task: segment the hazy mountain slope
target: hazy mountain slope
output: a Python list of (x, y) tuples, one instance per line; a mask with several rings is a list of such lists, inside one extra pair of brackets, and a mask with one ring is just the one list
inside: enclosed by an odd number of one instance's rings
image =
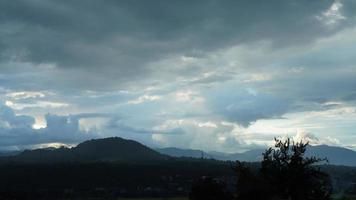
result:
[(160, 152), (160, 153), (174, 157), (185, 157), (200, 158), (204, 157), (205, 158), (210, 158), (218, 160), (237, 160), (252, 161), (256, 161), (261, 159), (261, 152), (265, 151), (262, 149), (258, 149), (247, 151), (243, 153), (232, 153), (232, 154), (214, 151), (210, 152), (205, 152), (201, 150), (183, 149), (172, 147), (167, 147), (169, 148), (164, 148), (156, 149), (156, 151)]
[(22, 151), (1, 151), (0, 153), (0, 157), (8, 156), (12, 156), (20, 154)]
[(213, 158), (220, 160), (238, 160), (250, 162), (260, 161), (262, 158), (262, 152), (265, 150), (263, 149), (253, 149), (255, 150), (251, 150), (241, 153), (229, 153), (211, 152), (209, 153), (211, 154)]
[[(340, 147), (331, 146), (323, 145), (319, 145), (317, 146), (309, 146), (307, 152), (306, 156), (315, 156), (321, 158), (328, 158), (330, 164), (337, 165), (356, 166), (356, 152), (352, 150)], [(228, 154), (230, 153), (214, 152), (207, 152), (209, 153), (204, 152), (205, 157), (209, 158), (213, 158), (219, 160), (236, 160), (252, 162), (261, 160), (264, 149), (257, 149), (239, 153), (234, 153)], [(188, 150), (176, 148), (167, 148), (165, 149), (160, 149), (159, 151), (164, 154), (177, 157), (183, 157), (181, 156), (187, 157), (200, 158), (203, 152), (199, 150)]]
[(324, 158), (326, 157), (329, 161), (330, 164), (339, 165), (352, 166), (356, 166), (356, 152), (352, 150), (340, 147), (330, 146), (324, 145), (320, 145), (318, 146), (309, 146), (309, 148), (306, 155), (309, 156), (315, 156), (320, 158)]
[(173, 147), (169, 147), (167, 148), (160, 148), (154, 149), (157, 151), (162, 154), (168, 155), (174, 157), (186, 157), (199, 158), (209, 156), (208, 154), (201, 150), (186, 149), (182, 149)]

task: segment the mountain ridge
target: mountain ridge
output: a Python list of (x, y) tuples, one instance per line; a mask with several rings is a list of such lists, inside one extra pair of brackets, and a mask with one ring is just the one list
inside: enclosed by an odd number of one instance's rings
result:
[(1, 158), (2, 161), (7, 161), (31, 163), (74, 162), (86, 162), (109, 161), (123, 161), (127, 162), (134, 161), (132, 162), (141, 161), (152, 161), (165, 160), (169, 158), (169, 156), (161, 154), (142, 144), (133, 140), (129, 140), (118, 137), (113, 137), (109, 138), (88, 140), (81, 143), (74, 147), (70, 148), (62, 147), (54, 149), (50, 148), (29, 150), (26, 150), (16, 155), (10, 156), (6, 156)]
[[(205, 155), (205, 158), (210, 158), (218, 160), (228, 161), (232, 161), (237, 160), (249, 162), (256, 162), (261, 161), (262, 157), (262, 153), (266, 150), (264, 149), (255, 149), (251, 150), (241, 153), (234, 153), (212, 152), (207, 152), (199, 150), (191, 150), (169, 147), (171, 152), (166, 150), (166, 148), (155, 149), (160, 153), (175, 157), (185, 157), (202, 158), (199, 155)], [(346, 148), (335, 146), (323, 145), (319, 145), (313, 146), (309, 145), (307, 148), (306, 157), (314, 156), (320, 158), (327, 158), (329, 164), (337, 165), (352, 166), (356, 166), (356, 151), (351, 150)], [(175, 152), (172, 152), (172, 148), (176, 150)], [(189, 155), (188, 154), (190, 151), (193, 153)], [(197, 157), (197, 152), (201, 152), (200, 153)]]
[[(8, 152), (4, 153), (0, 156), (0, 161), (4, 162), (8, 161), (13, 162), (36, 163), (70, 162), (84, 162), (111, 161), (134, 162), (161, 161), (176, 158), (196, 158), (213, 159), (223, 161), (233, 161), (237, 160), (249, 162), (257, 162), (262, 160), (262, 153), (266, 149), (255, 149), (240, 153), (206, 152), (201, 150), (187, 149), (183, 149), (174, 147), (164, 148), (157, 148), (153, 149), (133, 140), (129, 140), (118, 137), (110, 137), (112, 138), (94, 139), (85, 141), (74, 147), (69, 148), (65, 147), (55, 148), (50, 148), (27, 150), (17, 153)], [(352, 150), (341, 147), (322, 145), (318, 145), (316, 146), (308, 146), (306, 154), (307, 157), (314, 156), (320, 158), (327, 158), (330, 164), (337, 165), (352, 166), (356, 166), (356, 152)]]

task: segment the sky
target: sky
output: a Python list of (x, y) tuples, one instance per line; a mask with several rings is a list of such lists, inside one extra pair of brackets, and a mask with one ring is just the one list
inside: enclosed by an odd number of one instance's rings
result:
[(155, 0), (149, 1), (127, 0), (84, 1), (54, 0), (2, 0), (0, 4), (0, 149), (11, 150), (76, 144), (88, 139), (116, 136), (135, 140), (152, 147), (175, 147), (227, 152), (240, 152), (273, 144), (274, 137), (290, 137), (297, 141), (304, 140), (316, 145), (325, 144), (356, 149), (356, 0), (272, 0), (268, 1), (248, 0)]

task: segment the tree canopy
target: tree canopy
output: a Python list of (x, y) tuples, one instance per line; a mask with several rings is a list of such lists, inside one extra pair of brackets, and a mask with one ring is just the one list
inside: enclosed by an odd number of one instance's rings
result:
[(238, 200), (279, 199), (302, 200), (329, 200), (332, 190), (331, 181), (329, 175), (321, 171), (317, 166), (318, 163), (328, 160), (314, 157), (306, 157), (304, 156), (307, 149), (308, 143), (291, 141), (290, 139), (283, 140), (279, 139), (275, 139), (275, 147), (267, 149), (263, 155), (261, 166), (257, 172), (252, 172), (244, 163), (238, 162), (236, 168), (238, 176), (236, 197)]

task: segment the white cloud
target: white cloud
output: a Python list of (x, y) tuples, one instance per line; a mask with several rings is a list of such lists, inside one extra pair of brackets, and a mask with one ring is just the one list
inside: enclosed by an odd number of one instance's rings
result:
[(198, 125), (200, 127), (217, 128), (219, 127), (214, 123), (209, 121), (210, 122), (199, 122)]
[(304, 72), (305, 70), (305, 68), (303, 67), (292, 67), (289, 71), (290, 73), (295, 74), (300, 74)]
[(200, 104), (204, 102), (205, 101), (204, 97), (200, 96), (197, 92), (189, 90), (185, 91), (179, 91), (175, 93), (175, 100), (179, 102), (187, 102), (195, 104)]
[(15, 110), (21, 110), (27, 108), (60, 108), (69, 107), (69, 104), (67, 103), (60, 102), (42, 101), (36, 101), (33, 103), (18, 103), (11, 101), (6, 101), (5, 104)]
[(46, 96), (45, 94), (41, 92), (27, 91), (23, 91), (21, 92), (13, 92), (6, 94), (6, 98), (7, 97), (17, 100), (23, 99), (36, 98), (42, 98)]
[(35, 118), (35, 122), (32, 126), (33, 129), (37, 129), (46, 128), (47, 125), (46, 122), (45, 118), (42, 116), (35, 116), (37, 117), (33, 117)]
[(314, 135), (305, 131), (306, 130), (299, 130), (295, 136), (293, 138), (294, 141), (297, 142), (303, 141), (304, 142), (308, 142), (312, 145), (316, 145), (321, 143), (320, 142), (318, 138)]
[(208, 151), (214, 151), (237, 152), (242, 150), (247, 147), (245, 141), (238, 137), (236, 133), (237, 129), (236, 130), (237, 125), (218, 121), (206, 121), (199, 119), (178, 119), (174, 120), (167, 120), (162, 124), (155, 128), (160, 129), (170, 129), (179, 128), (184, 130), (184, 134), (178, 135), (163, 135), (153, 134), (151, 139), (161, 146), (171, 146), (176, 147), (187, 148), (200, 149)]
[(93, 117), (89, 118), (83, 118), (79, 119), (79, 128), (81, 131), (88, 132), (95, 132), (100, 133), (101, 130), (110, 122), (110, 118), (104, 117)]
[(340, 141), (338, 139), (330, 137), (331, 136), (324, 136), (323, 138), (319, 138), (314, 135), (314, 134), (307, 132), (304, 130), (299, 130), (295, 136), (293, 138), (294, 141), (297, 142), (304, 141), (302, 142), (307, 142), (311, 145), (340, 145)]
[(253, 73), (251, 74), (250, 74), (248, 79), (244, 80), (244, 82), (248, 83), (255, 82), (266, 81), (271, 80), (273, 76), (271, 75), (273, 74), (261, 73)]
[(149, 101), (157, 101), (161, 99), (161, 96), (155, 95), (144, 95), (142, 96), (141, 96), (136, 99), (128, 101), (127, 104), (139, 104)]
[(338, 24), (340, 21), (345, 20), (346, 20), (346, 16), (343, 15), (341, 11), (343, 5), (340, 1), (336, 0), (331, 6), (331, 7), (320, 15), (317, 16), (317, 19), (324, 23), (326, 25), (332, 27)]

